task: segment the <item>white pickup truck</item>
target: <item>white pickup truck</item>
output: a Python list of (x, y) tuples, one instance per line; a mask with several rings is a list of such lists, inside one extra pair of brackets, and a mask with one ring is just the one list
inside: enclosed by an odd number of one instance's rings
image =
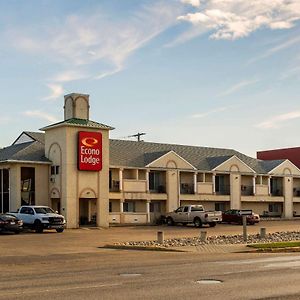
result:
[(19, 219), (23, 221), (23, 226), (33, 229), (38, 233), (42, 233), (44, 229), (54, 229), (60, 233), (64, 231), (65, 223), (66, 223), (64, 217), (53, 210), (49, 207), (45, 206), (21, 206), (17, 212), (11, 212), (10, 214), (15, 216)]
[(211, 227), (215, 226), (222, 221), (222, 211), (205, 211), (203, 205), (184, 205), (186, 206), (181, 206), (174, 211), (166, 214), (166, 223), (169, 225), (173, 225), (177, 223), (186, 224), (193, 223), (197, 227), (202, 227), (202, 225), (207, 224)]

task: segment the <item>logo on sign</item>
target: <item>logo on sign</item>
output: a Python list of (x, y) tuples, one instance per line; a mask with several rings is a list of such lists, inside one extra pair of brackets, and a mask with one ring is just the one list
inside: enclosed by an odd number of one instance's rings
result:
[(101, 133), (97, 132), (79, 132), (78, 145), (78, 170), (99, 171), (102, 169), (102, 137)]

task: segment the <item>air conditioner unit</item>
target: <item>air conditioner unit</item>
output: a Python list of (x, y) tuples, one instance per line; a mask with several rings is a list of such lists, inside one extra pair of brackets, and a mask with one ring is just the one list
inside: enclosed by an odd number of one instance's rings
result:
[(50, 182), (55, 183), (55, 176), (50, 176)]

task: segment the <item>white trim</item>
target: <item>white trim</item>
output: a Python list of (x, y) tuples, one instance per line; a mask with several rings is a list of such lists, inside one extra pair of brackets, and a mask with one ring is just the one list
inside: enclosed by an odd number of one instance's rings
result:
[[(147, 165), (145, 167), (151, 168), (151, 164), (152, 164), (158, 161), (164, 157), (172, 153), (176, 155), (174, 156), (176, 156), (182, 160), (190, 166), (191, 166), (193, 170), (198, 170), (195, 167), (186, 160), (176, 153), (176, 152), (172, 150), (159, 157), (153, 161), (151, 162)], [(166, 169), (168, 169), (167, 167)]]
[[(221, 167), (222, 165), (235, 158), (239, 161), (245, 166), (249, 169), (254, 173), (256, 174), (256, 172), (249, 166), (238, 157), (235, 155), (233, 155), (233, 156), (229, 158), (225, 161), (220, 164), (213, 169), (211, 170), (213, 171), (217, 171), (217, 168)], [(242, 173), (241, 171), (240, 173)]]
[(30, 164), (47, 164), (51, 165), (53, 163), (51, 162), (46, 162), (34, 161), (30, 161), (14, 160), (8, 160), (4, 161), (0, 161), (0, 164), (9, 163), (15, 163)]
[[(300, 169), (295, 165), (288, 159), (285, 159), (284, 161), (267, 173), (270, 174), (275, 170), (287, 162), (289, 163), (299, 171), (300, 174)], [(283, 174), (281, 175), (285, 175), (287, 174)], [(293, 175), (295, 174), (291, 174), (289, 175)]]

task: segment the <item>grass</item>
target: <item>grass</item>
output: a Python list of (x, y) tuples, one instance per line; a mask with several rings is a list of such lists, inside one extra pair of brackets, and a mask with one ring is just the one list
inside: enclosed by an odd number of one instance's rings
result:
[(291, 248), (300, 247), (300, 241), (295, 241), (291, 242), (277, 242), (271, 243), (257, 244), (253, 244), (247, 246), (255, 249), (268, 250), (281, 248)]

